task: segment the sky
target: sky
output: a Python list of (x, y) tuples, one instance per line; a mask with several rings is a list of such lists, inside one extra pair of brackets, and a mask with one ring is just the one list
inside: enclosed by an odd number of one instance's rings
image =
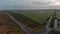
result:
[(4, 9), (8, 10), (6, 9), (11, 10), (17, 9), (16, 10), (18, 9), (20, 10), (24, 10), (35, 9), (60, 9), (60, 0), (0, 0), (0, 10), (6, 10)]

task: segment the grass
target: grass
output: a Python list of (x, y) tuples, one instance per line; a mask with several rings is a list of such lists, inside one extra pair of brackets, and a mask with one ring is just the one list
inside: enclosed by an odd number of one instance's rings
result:
[(55, 12), (58, 14), (56, 14), (58, 18), (59, 20), (60, 18), (60, 11)]
[(22, 14), (28, 17), (29, 18), (31, 18), (33, 20), (39, 22), (37, 23), (43, 24), (46, 20), (48, 17), (52, 15), (52, 12), (48, 11), (15, 11), (15, 13)]
[[(22, 14), (28, 17), (29, 18), (30, 18), (35, 21), (36, 21), (41, 24), (43, 24), (49, 16), (53, 15), (53, 12), (51, 11), (13, 11), (18, 14)], [(58, 13), (56, 15), (59, 20), (60, 18), (60, 12), (59, 11), (55, 12)], [(60, 25), (59, 27), (59, 33), (60, 31)], [(34, 23), (35, 23), (35, 22), (34, 21)]]

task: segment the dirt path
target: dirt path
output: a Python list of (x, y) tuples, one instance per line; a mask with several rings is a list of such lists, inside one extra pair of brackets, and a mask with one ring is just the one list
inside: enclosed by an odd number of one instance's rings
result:
[(21, 29), (22, 28), (18, 26), (15, 21), (10, 18), (9, 16), (4, 13), (0, 12), (0, 34), (25, 34), (25, 32)]

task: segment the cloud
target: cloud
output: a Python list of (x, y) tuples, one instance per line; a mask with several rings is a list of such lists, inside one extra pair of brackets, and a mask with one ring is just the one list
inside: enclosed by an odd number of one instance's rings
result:
[(19, 4), (16, 3), (16, 0), (0, 0), (0, 9), (4, 10), (5, 9), (14, 9), (18, 8)]
[(32, 1), (33, 4), (41, 6), (47, 6), (51, 3), (48, 2), (44, 2), (38, 1)]
[[(59, 8), (60, 6), (57, 7), (57, 6), (54, 7), (53, 4), (55, 4), (53, 3), (54, 0), (0, 0), (0, 9), (43, 9), (43, 8), (46, 9), (47, 8), (48, 9), (48, 8), (51, 8), (52, 9), (52, 8)], [(53, 4), (52, 4), (53, 3)]]

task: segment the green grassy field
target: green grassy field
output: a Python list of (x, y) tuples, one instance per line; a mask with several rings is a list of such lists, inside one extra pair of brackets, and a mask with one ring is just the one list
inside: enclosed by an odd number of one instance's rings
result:
[(28, 17), (29, 18), (30, 18), (35, 21), (36, 21), (41, 24), (43, 24), (49, 16), (51, 16), (53, 13), (49, 11), (15, 11), (15, 13), (22, 14)]
[[(39, 23), (42, 24), (46, 21), (47, 18), (55, 13), (53, 11), (12, 11), (18, 14), (22, 14), (26, 16), (29, 18)], [(60, 12), (59, 11), (56, 12), (56, 15), (58, 19), (60, 19)], [(60, 26), (59, 26), (59, 32), (60, 32)], [(59, 24), (60, 25), (60, 24)]]
[(60, 11), (55, 12), (58, 14), (56, 14), (58, 18), (59, 20), (60, 18)]

